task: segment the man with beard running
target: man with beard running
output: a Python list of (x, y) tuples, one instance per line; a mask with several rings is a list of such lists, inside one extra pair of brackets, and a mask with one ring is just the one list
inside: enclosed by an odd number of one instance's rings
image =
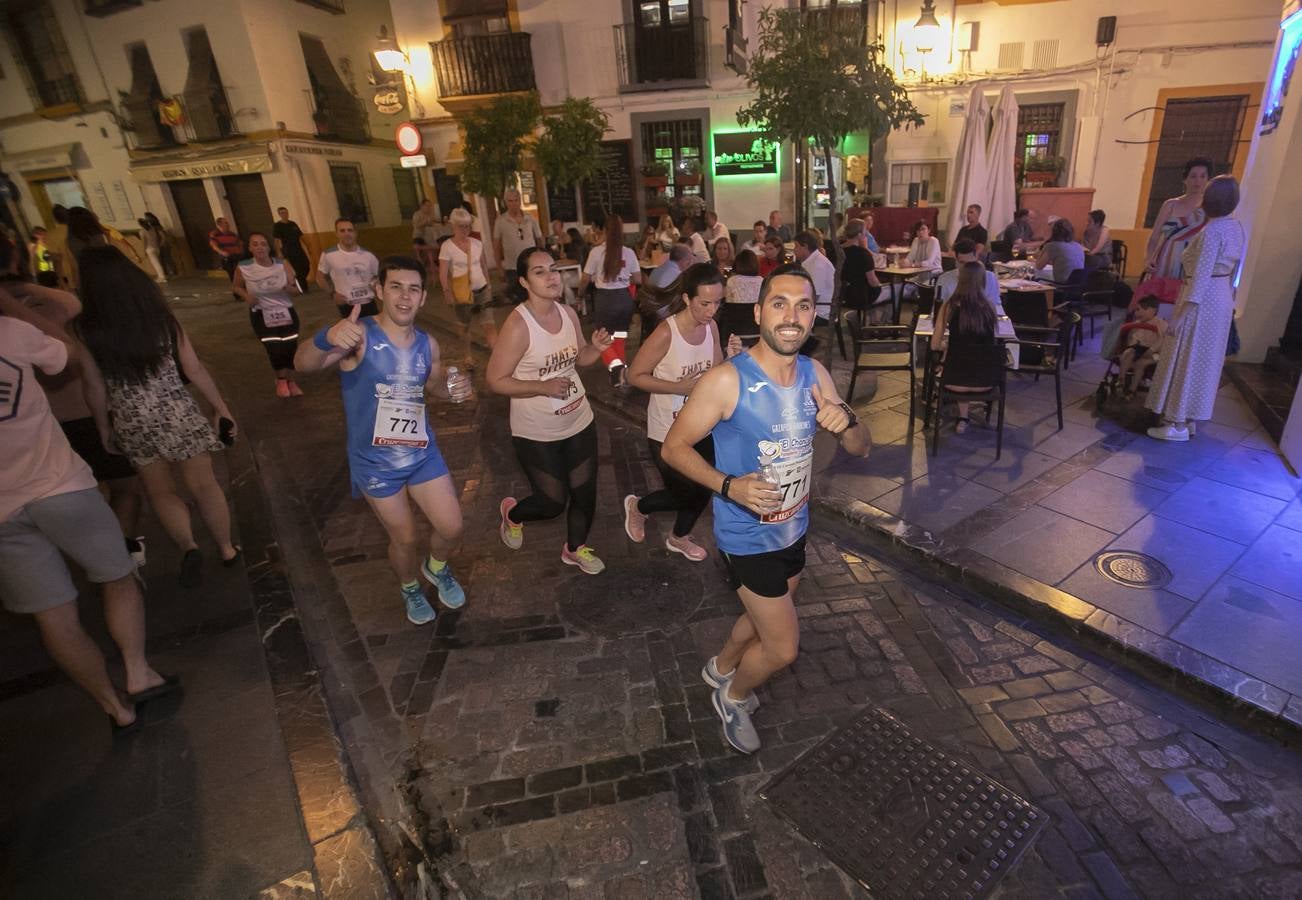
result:
[[(867, 456), (872, 442), (867, 428), (840, 399), (830, 374), (820, 363), (798, 352), (810, 333), (815, 315), (815, 291), (812, 279), (799, 265), (782, 265), (763, 282), (755, 312), (762, 339), (754, 347), (704, 374), (665, 437), (661, 458), (685, 476), (713, 491), (714, 534), (732, 583), (745, 607), (721, 650), (703, 668), (702, 677), (714, 690), (712, 703), (723, 724), (724, 737), (736, 749), (750, 754), (761, 745), (750, 716), (759, 704), (752, 691), (797, 658), (800, 631), (793, 599), (804, 563), (814, 436), (819, 427), (839, 436), (841, 446), (852, 455)], [(714, 437), (715, 461), (713, 466), (693, 448), (708, 435)]]
[[(463, 373), (448, 377), (440, 361), (439, 343), (415, 325), (416, 316), (426, 299), (424, 267), (414, 259), (393, 255), (379, 264), (378, 276), (383, 308), (375, 317), (360, 318), (361, 305), (354, 305), (348, 317), (320, 331), (311, 343), (300, 345), (294, 360), (299, 371), (321, 370), (339, 364), (346, 420), (347, 446), (353, 492), (363, 495), (390, 537), (389, 557), (399, 581), (408, 619), (416, 626), (432, 622), (437, 615), (425, 597), (417, 577), (418, 569), (436, 587), (440, 601), (451, 610), (464, 606), (465, 594), (446, 561), (462, 535), (462, 517), (455, 486), (427, 420), (425, 392), (459, 404), (471, 396), (471, 383)], [(409, 496), (432, 526), (428, 555), (423, 562)]]

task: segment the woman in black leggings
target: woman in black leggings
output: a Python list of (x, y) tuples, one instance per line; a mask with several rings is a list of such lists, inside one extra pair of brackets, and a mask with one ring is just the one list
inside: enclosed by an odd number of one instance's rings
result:
[(523, 300), (504, 322), (487, 368), (486, 379), (491, 390), (510, 398), (510, 425), (518, 458), (534, 492), (521, 501), (509, 496), (500, 501), (500, 536), (511, 550), (522, 547), (524, 522), (552, 519), (566, 511), (567, 538), (561, 552), (561, 561), (594, 576), (606, 568), (586, 542), (596, 506), (597, 444), (594, 417), (576, 367), (595, 364), (612, 342), (606, 329), (594, 331), (591, 343), (585, 340), (577, 315), (560, 301), (563, 290), (561, 275), (548, 252), (529, 247), (517, 257), (515, 293)]
[[(670, 550), (698, 563), (707, 557), (706, 550), (693, 541), (689, 534), (710, 499), (710, 491), (682, 476), (663, 461), (660, 453), (665, 435), (698, 380), (711, 368), (724, 360), (714, 319), (724, 295), (724, 277), (712, 263), (695, 263), (683, 275), (682, 294), (671, 303), (668, 316), (642, 345), (629, 370), (629, 382), (649, 394), (647, 432), (650, 455), (664, 482), (664, 488), (641, 498), (631, 494), (624, 498), (625, 530), (631, 540), (641, 543), (645, 538), (645, 520), (650, 513), (676, 511), (674, 529), (664, 544)], [(706, 460), (713, 464), (713, 441), (708, 435), (694, 447)], [(741, 349), (740, 338), (730, 340), (729, 357)]]

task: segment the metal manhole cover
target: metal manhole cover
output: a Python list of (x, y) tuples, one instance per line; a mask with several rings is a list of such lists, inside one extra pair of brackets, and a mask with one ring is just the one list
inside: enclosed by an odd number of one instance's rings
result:
[(640, 632), (666, 630), (678, 625), (684, 625), (701, 604), (702, 588), (699, 578), (669, 560), (650, 562), (628, 569), (622, 566), (614, 577), (575, 577), (561, 589), (558, 606), (561, 616), (581, 631), (605, 637), (618, 637)]
[(1048, 816), (1023, 798), (911, 734), (904, 725), (883, 710), (871, 708), (800, 758), (760, 792), (796, 829), (877, 898), (977, 898), (987, 896), (1033, 842), (1048, 821)]
[(1168, 567), (1155, 557), (1132, 551), (1113, 551), (1099, 554), (1095, 558), (1094, 565), (1098, 572), (1113, 582), (1129, 587), (1140, 588), (1162, 588), (1169, 584), (1173, 576)]

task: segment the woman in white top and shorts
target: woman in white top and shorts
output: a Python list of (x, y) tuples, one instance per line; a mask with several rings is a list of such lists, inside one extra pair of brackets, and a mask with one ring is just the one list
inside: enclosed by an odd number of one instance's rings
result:
[(534, 492), (522, 501), (508, 496), (500, 503), (500, 537), (510, 549), (522, 547), (524, 522), (548, 520), (566, 512), (566, 541), (561, 550), (561, 561), (594, 575), (603, 572), (606, 566), (585, 543), (596, 511), (597, 445), (595, 420), (576, 366), (594, 365), (612, 342), (607, 331), (599, 328), (587, 343), (576, 313), (562, 303), (562, 278), (555, 261), (547, 251), (529, 247), (517, 258), (514, 291), (524, 299), (506, 319), (488, 365), (486, 380), (490, 389), (510, 399), (510, 427), (517, 456)]
[(473, 217), (465, 208), (456, 208), (448, 217), (454, 233), (439, 248), (439, 278), (445, 301), (452, 306), (461, 327), (460, 336), (466, 358), (470, 356), (470, 330), (473, 322), (479, 318), (489, 347), (493, 348), (496, 338), (496, 328), (490, 312), (483, 316), (491, 299), (490, 281), (481, 241), (471, 236)]
[[(645, 539), (645, 520), (650, 513), (666, 511), (677, 512), (672, 534), (665, 540), (665, 547), (694, 561), (703, 561), (708, 553), (691, 539), (690, 532), (712, 496), (710, 491), (678, 473), (663, 461), (661, 451), (664, 438), (695, 384), (708, 370), (724, 361), (714, 317), (724, 297), (724, 279), (717, 267), (708, 263), (695, 263), (683, 274), (683, 291), (669, 307), (670, 314), (641, 346), (629, 370), (630, 384), (648, 393), (647, 436), (651, 456), (665, 487), (640, 499), (632, 493), (624, 497), (625, 529), (630, 539), (639, 543)], [(693, 447), (713, 466), (713, 440), (709, 434)], [(729, 348), (730, 357), (741, 350), (740, 338), (733, 339)]]
[(294, 357), (298, 344), (299, 320), (291, 297), (300, 293), (295, 271), (288, 261), (275, 259), (271, 254), (271, 240), (262, 232), (251, 232), (247, 240), (247, 246), (252, 256), (236, 265), (232, 291), (249, 305), (252, 329), (261, 342), (276, 376), (276, 394), (282, 398), (303, 396), (295, 380)]
[(605, 221), (605, 241), (590, 250), (578, 288), (578, 295), (582, 297), (590, 281), (596, 285), (595, 314), (595, 326), (610, 332), (614, 340), (602, 357), (610, 373), (612, 384), (621, 385), (625, 383), (624, 375), (626, 354), (625, 343), (635, 304), (629, 285), (641, 285), (642, 275), (635, 252), (623, 244), (623, 220), (617, 215), (609, 215)]

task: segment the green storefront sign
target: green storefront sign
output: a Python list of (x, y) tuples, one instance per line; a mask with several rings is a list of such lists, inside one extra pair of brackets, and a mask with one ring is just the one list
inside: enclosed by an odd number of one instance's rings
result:
[(714, 133), (713, 138), (713, 171), (715, 176), (754, 175), (778, 175), (779, 149), (778, 143), (764, 140), (755, 131), (734, 133)]

